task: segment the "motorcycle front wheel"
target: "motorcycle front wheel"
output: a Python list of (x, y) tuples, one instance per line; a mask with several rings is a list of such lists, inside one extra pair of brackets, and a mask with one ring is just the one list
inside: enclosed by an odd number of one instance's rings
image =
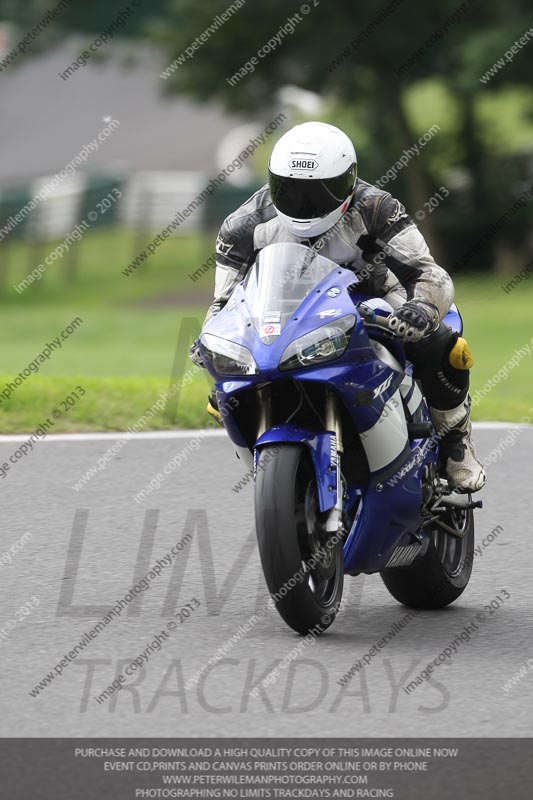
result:
[(308, 449), (295, 443), (265, 447), (260, 451), (255, 486), (255, 509), (256, 527), (261, 563), (268, 588), (280, 615), (291, 628), (301, 634), (321, 634), (333, 623), (342, 597), (344, 574), (342, 536), (327, 534), (325, 524), (327, 514), (319, 510), (317, 482)]

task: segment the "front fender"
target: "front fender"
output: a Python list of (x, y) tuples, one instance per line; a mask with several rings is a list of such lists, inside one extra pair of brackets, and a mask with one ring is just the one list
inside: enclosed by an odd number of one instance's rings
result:
[(330, 432), (320, 432), (309, 430), (297, 425), (284, 424), (279, 426), (274, 426), (263, 434), (255, 443), (254, 457), (256, 465), (259, 450), (266, 445), (288, 442), (296, 442), (305, 445), (311, 454), (317, 482), (320, 511), (326, 511), (334, 507), (337, 501), (337, 475), (338, 461), (336, 435)]

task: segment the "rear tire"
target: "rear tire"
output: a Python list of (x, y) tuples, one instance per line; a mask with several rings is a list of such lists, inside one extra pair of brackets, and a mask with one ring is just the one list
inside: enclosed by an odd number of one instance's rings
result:
[(280, 615), (291, 628), (301, 634), (322, 633), (334, 622), (342, 596), (344, 573), (343, 549), (341, 538), (332, 547), (324, 528), (326, 514), (319, 511), (317, 487), (312, 461), (306, 448), (295, 443), (263, 447), (260, 452), (255, 487), (255, 504), (256, 528), (261, 562), (267, 585)]
[(464, 538), (460, 539), (436, 526), (430, 530), (431, 540), (425, 554), (419, 557), (409, 566), (401, 568), (384, 570), (381, 574), (384, 584), (392, 596), (401, 603), (409, 607), (421, 610), (433, 610), (443, 608), (456, 600), (466, 588), (472, 572), (473, 554), (475, 538), (473, 511), (453, 510), (447, 514), (445, 520), (448, 525), (465, 533)]

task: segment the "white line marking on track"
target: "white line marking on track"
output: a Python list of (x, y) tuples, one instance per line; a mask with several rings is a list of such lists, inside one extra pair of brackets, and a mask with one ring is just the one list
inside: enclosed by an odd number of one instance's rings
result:
[[(208, 437), (227, 437), (226, 431), (222, 428), (210, 428), (206, 429), (196, 429), (140, 432), (136, 433), (119, 432), (75, 433), (51, 434), (42, 439), (33, 442), (33, 444), (48, 442), (114, 441), (118, 439), (125, 438), (132, 440), (187, 439), (196, 436), (200, 430)], [(498, 430), (506, 430), (519, 427), (533, 429), (533, 425), (513, 422), (473, 422), (473, 428), (479, 430), (489, 429)], [(32, 433), (9, 435), (0, 435), (0, 442), (25, 442)]]
[(512, 428), (522, 428), (526, 429), (533, 428), (533, 425), (529, 423), (513, 422), (480, 421), (478, 422), (473, 422), (473, 428), (479, 430), (488, 429), (501, 430), (503, 429), (508, 430)]
[[(51, 434), (42, 439), (34, 440), (32, 444), (38, 444), (44, 442), (72, 442), (95, 441), (114, 441), (124, 438), (131, 440), (188, 439), (198, 435), (200, 428), (190, 430), (160, 431), (153, 431), (133, 433), (122, 432), (76, 433)], [(12, 435), (0, 435), (0, 442), (24, 442), (30, 437), (31, 433)], [(202, 429), (203, 434), (208, 437), (227, 437), (226, 431), (222, 429)]]

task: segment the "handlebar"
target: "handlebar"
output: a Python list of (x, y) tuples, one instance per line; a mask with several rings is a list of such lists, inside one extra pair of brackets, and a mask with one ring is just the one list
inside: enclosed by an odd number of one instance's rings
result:
[(389, 323), (390, 317), (388, 316), (377, 315), (375, 309), (368, 305), (363, 301), (356, 305), (356, 307), (364, 322), (367, 324), (376, 326), (385, 330), (390, 334), (395, 336), (399, 336), (398, 330), (391, 328)]

